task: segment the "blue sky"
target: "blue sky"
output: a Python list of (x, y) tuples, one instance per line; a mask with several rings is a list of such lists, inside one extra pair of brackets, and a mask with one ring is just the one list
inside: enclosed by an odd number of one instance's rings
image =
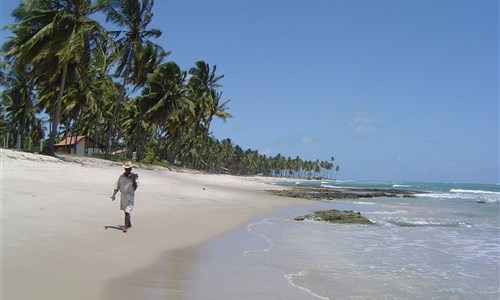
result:
[[(226, 123), (216, 121), (211, 128), (217, 139), (229, 138), (244, 149), (250, 148), (268, 155), (300, 156), (308, 160), (329, 160), (333, 155), (340, 166), (339, 179), (403, 181), (422, 181), (499, 183), (499, 155), (499, 2), (495, 0), (280, 0), (206, 0), (162, 1), (156, 0), (152, 28), (162, 29), (164, 35), (156, 41), (172, 53), (168, 58), (187, 71), (198, 59), (217, 66), (218, 74), (224, 74), (223, 100), (229, 100), (229, 112), (235, 116)], [(9, 13), (17, 2), (2, 0), (2, 26), (12, 23)]]

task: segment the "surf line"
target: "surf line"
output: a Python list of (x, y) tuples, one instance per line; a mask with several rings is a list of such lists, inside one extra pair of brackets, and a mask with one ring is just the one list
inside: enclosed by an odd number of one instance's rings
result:
[(252, 250), (245, 250), (244, 252), (244, 256), (246, 256), (250, 254), (250, 253), (254, 253), (260, 251), (265, 252), (269, 252), (274, 246), (274, 244), (268, 237), (261, 233), (255, 231), (251, 228), (257, 225), (265, 224), (270, 225), (275, 225), (275, 223), (270, 222), (268, 218), (267, 218), (263, 220), (263, 221), (255, 223), (249, 224), (247, 227), (247, 231), (252, 234), (256, 234), (266, 241), (269, 245), (267, 248), (260, 250), (256, 249)]
[(323, 300), (330, 300), (329, 298), (321, 296), (313, 292), (312, 291), (312, 290), (306, 288), (298, 285), (293, 282), (293, 277), (302, 276), (303, 276), (306, 271), (304, 270), (301, 271), (295, 274), (288, 274), (284, 276), (287, 280), (289, 284), (296, 288), (300, 289), (308, 293), (313, 296)]

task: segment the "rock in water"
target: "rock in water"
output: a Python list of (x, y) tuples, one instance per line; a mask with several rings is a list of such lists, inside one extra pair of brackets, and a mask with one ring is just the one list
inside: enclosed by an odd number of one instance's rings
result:
[(334, 223), (349, 224), (374, 224), (370, 220), (363, 216), (362, 216), (360, 212), (348, 211), (342, 211), (333, 209), (331, 210), (321, 211), (317, 211), (312, 214), (307, 214), (309, 215), (301, 216), (294, 219), (300, 221), (306, 220), (323, 221)]

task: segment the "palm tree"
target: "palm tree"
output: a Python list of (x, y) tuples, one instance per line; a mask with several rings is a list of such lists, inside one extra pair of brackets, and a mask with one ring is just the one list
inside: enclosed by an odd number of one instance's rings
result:
[(120, 37), (116, 42), (116, 48), (113, 56), (117, 61), (115, 75), (122, 78), (120, 93), (114, 106), (112, 117), (108, 126), (106, 142), (106, 156), (109, 155), (111, 136), (113, 132), (113, 128), (120, 105), (125, 98), (127, 85), (131, 84), (135, 87), (144, 84), (145, 74), (144, 68), (146, 67), (142, 58), (144, 57), (144, 47), (149, 47), (153, 49), (161, 49), (161, 47), (150, 41), (149, 38), (161, 36), (161, 31), (157, 29), (146, 29), (152, 20), (153, 15), (152, 10), (154, 4), (154, 0), (101, 0), (100, 3), (106, 16), (106, 21), (110, 21), (124, 29), (110, 32), (113, 36)]
[(45, 129), (43, 120), (36, 115), (40, 113), (40, 109), (37, 106), (35, 87), (35, 78), (31, 67), (14, 65), (12, 62), (8, 63), (3, 61), (0, 63), (1, 67), (0, 85), (4, 87), (0, 95), (0, 136), (4, 136), (5, 141), (9, 139), (4, 135), (11, 134), (14, 138), (12, 141), (20, 137), (17, 142), (24, 150), (26, 145), (25, 140), (28, 138), (33, 141), (38, 141), (44, 138), (44, 133)]
[(225, 112), (227, 101), (222, 104), (219, 104), (222, 94), (216, 91), (223, 86), (219, 82), (225, 75), (216, 75), (217, 66), (216, 65), (211, 69), (209, 64), (203, 61), (197, 61), (194, 67), (189, 70), (189, 74), (192, 76), (189, 80), (188, 85), (190, 92), (189, 96), (192, 97), (197, 104), (196, 111), (197, 122), (202, 122), (204, 127), (209, 131), (210, 123), (214, 115), (219, 117), (224, 120), (231, 117), (230, 113)]
[(118, 88), (106, 74), (100, 74), (95, 76), (91, 76), (87, 81), (92, 77), (92, 84), (85, 84), (88, 88), (85, 100), (85, 105), (82, 109), (81, 116), (78, 127), (78, 133), (81, 134), (91, 136), (98, 141), (105, 141), (106, 137), (106, 129), (107, 121), (111, 117), (109, 113), (112, 109), (113, 105), (118, 93)]
[(25, 143), (25, 139), (29, 133), (31, 127), (37, 123), (36, 118), (37, 111), (35, 106), (34, 83), (34, 79), (31, 71), (29, 67), (23, 66), (25, 67), (18, 67), (17, 70), (11, 68), (10, 72), (6, 72), (2, 85), (5, 85), (6, 89), (2, 93), (2, 97), (7, 105), (6, 111), (5, 112), (9, 119), (10, 126), (15, 139), (19, 139), (16, 143), (23, 148)]
[(332, 170), (333, 166), (333, 164), (328, 162), (329, 161), (322, 161), (322, 168), (325, 169), (325, 174), (326, 172), (325, 178), (331, 178), (330, 174), (330, 170)]
[(203, 61), (196, 61), (195, 66), (188, 71), (191, 76), (187, 84), (187, 97), (195, 104), (194, 109), (194, 115), (189, 121), (188, 127), (189, 137), (188, 145), (190, 149), (189, 153), (193, 159), (194, 164), (202, 163), (203, 167), (207, 167), (206, 162), (202, 162), (207, 157), (209, 148), (207, 146), (209, 141), (210, 127), (211, 122), (214, 116), (221, 118), (224, 122), (228, 118), (233, 117), (226, 110), (228, 101), (220, 104), (222, 94), (216, 90), (222, 86), (218, 81), (225, 76), (216, 74), (216, 66), (212, 67)]
[(211, 92), (211, 98), (213, 99), (213, 103), (212, 104), (209, 108), (207, 113), (208, 113), (206, 124), (206, 128), (207, 132), (210, 132), (210, 128), (211, 122), (214, 116), (218, 118), (224, 122), (228, 119), (233, 117), (233, 115), (228, 112), (229, 107), (227, 105), (230, 101), (231, 100), (227, 100), (222, 103), (220, 103), (221, 97), (222, 99), (222, 92), (217, 92), (213, 89)]
[(188, 114), (193, 111), (193, 105), (189, 99), (184, 96), (184, 85), (186, 73), (180, 70), (179, 66), (173, 62), (168, 62), (159, 66), (150, 76), (143, 93), (139, 108), (144, 119), (147, 123), (153, 126), (159, 127), (160, 131), (165, 132), (171, 140), (170, 156), (166, 158), (170, 161), (173, 162), (183, 135), (184, 125)]
[(321, 171), (321, 168), (319, 159), (318, 159), (313, 163), (313, 167), (314, 173), (313, 178), (315, 179), (317, 178), (317, 174)]
[[(169, 54), (159, 47), (155, 47), (152, 43), (147, 43), (142, 50), (143, 51), (140, 55), (140, 59), (142, 68), (136, 77), (137, 79), (137, 83), (136, 87), (142, 86), (147, 83), (148, 79), (155, 71), (159, 69), (160, 65), (165, 57)], [(138, 105), (139, 112), (136, 114), (135, 125), (129, 135), (129, 141), (128, 154), (131, 158), (133, 154), (144, 143), (140, 143), (142, 130), (145, 125), (143, 121), (144, 115), (147, 109), (140, 105)], [(141, 151), (137, 151), (137, 159), (140, 159), (142, 155)], [(139, 103), (144, 99), (141, 97), (137, 99)]]
[(58, 94), (52, 102), (50, 112), (52, 120), (52, 126), (48, 142), (44, 151), (47, 155), (54, 155), (54, 142), (59, 126), (61, 107), (65, 90), (68, 73), (78, 73), (78, 67), (89, 64), (92, 50), (103, 45), (102, 42), (106, 40), (106, 32), (100, 24), (88, 17), (97, 10), (97, 6), (89, 0), (61, 0), (57, 1), (45, 0), (39, 1), (23, 1), (12, 14), (17, 22), (8, 28), (15, 34), (5, 45), (7, 50), (7, 56), (14, 58), (19, 65), (32, 65), (38, 77), (37, 82), (41, 88), (41, 94)]
[[(114, 99), (113, 95), (116, 94), (117, 89), (110, 77), (106, 72), (107, 67), (105, 58), (95, 54), (90, 65), (79, 67), (79, 71), (68, 82), (67, 91), (63, 99), (65, 105), (61, 112), (61, 120), (66, 120), (67, 125), (66, 132), (69, 136), (86, 135), (95, 136), (91, 134), (93, 130), (95, 123), (103, 121), (103, 112), (109, 105), (109, 99)], [(95, 137), (96, 141), (105, 139)], [(90, 114), (92, 118), (85, 115)]]

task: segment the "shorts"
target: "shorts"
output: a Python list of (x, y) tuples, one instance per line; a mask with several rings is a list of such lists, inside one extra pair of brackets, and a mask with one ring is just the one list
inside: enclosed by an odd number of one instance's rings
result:
[(127, 213), (131, 213), (132, 209), (133, 211), (134, 203), (134, 198), (129, 196), (127, 197), (125, 197), (121, 198), (120, 209), (123, 210)]
[(133, 205), (127, 205), (124, 210), (125, 212), (130, 214), (133, 209)]

